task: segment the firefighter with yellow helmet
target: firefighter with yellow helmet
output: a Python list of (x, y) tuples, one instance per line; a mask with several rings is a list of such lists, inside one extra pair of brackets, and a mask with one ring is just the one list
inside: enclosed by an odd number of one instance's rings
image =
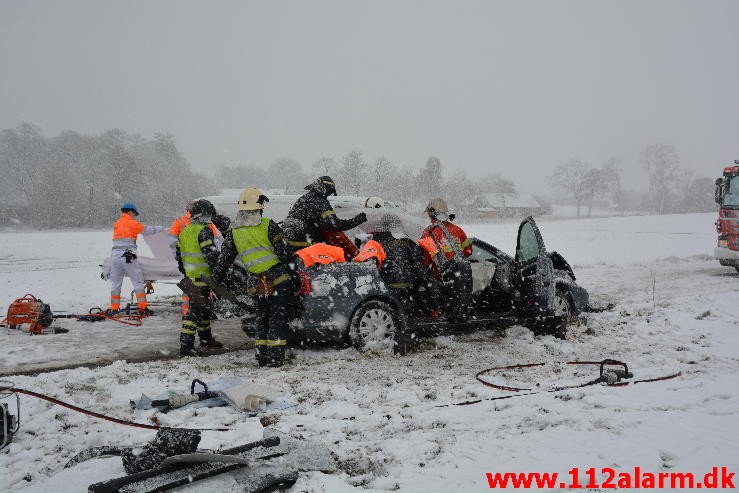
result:
[(256, 281), (251, 289), (256, 296), (256, 333), (255, 338), (256, 358), (259, 366), (279, 366), (283, 364), (287, 342), (290, 298), (293, 294), (293, 290), (289, 266), (293, 261), (293, 257), (288, 251), (282, 230), (275, 221), (263, 216), (264, 204), (270, 200), (259, 189), (250, 187), (243, 190), (238, 198), (238, 211), (229, 231), (225, 235), (221, 251), (213, 277), (216, 282), (223, 282), (231, 265), (236, 264), (249, 272)]

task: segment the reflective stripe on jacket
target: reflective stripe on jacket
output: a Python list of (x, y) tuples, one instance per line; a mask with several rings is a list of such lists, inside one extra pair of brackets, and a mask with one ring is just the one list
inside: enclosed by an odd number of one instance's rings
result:
[(254, 274), (259, 274), (268, 270), (274, 266), (280, 263), (269, 238), (268, 231), (270, 220), (269, 218), (262, 218), (259, 225), (255, 226), (243, 226), (232, 229), (233, 240), (237, 251), (237, 256), (236, 263), (240, 263), (245, 269)]
[[(425, 229), (421, 237), (422, 239), (429, 238), (436, 240), (448, 260), (454, 257), (455, 249), (459, 250), (464, 257), (469, 257), (472, 253), (471, 240), (467, 238), (465, 233), (459, 226), (447, 221), (433, 224)], [(446, 229), (452, 238), (454, 244), (450, 243), (450, 239), (446, 235), (442, 229), (442, 227)], [(427, 251), (429, 250), (422, 244)]]
[(202, 274), (210, 276), (212, 275), (210, 267), (203, 253), (202, 248), (206, 246), (211, 245), (213, 241), (209, 239), (201, 244), (199, 241), (199, 236), (205, 225), (196, 223), (191, 223), (181, 231), (178, 239), (181, 259), (187, 277), (191, 279), (196, 286), (205, 286), (206, 284), (199, 280)]

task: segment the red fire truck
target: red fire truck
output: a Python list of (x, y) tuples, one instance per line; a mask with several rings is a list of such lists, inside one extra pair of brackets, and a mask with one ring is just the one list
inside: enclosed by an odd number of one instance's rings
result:
[(715, 201), (719, 204), (719, 217), (715, 224), (719, 234), (715, 251), (715, 256), (719, 261), (721, 265), (734, 267), (739, 273), (739, 160), (734, 160), (735, 166), (724, 167), (723, 177), (716, 179)]

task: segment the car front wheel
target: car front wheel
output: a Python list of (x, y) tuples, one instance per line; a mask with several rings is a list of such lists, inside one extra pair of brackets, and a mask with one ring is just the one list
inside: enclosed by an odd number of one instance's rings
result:
[(574, 313), (571, 299), (568, 292), (559, 286), (556, 290), (553, 306), (553, 316), (549, 318), (546, 324), (546, 332), (560, 339), (566, 339), (567, 331), (570, 320)]
[(570, 299), (569, 295), (565, 290), (557, 287), (553, 304), (553, 311), (555, 317), (569, 317), (573, 315), (572, 303)]
[(378, 300), (371, 300), (364, 303), (357, 309), (352, 317), (349, 328), (349, 338), (352, 345), (358, 349), (366, 349), (384, 352), (389, 352), (393, 350), (396, 335), (400, 326), (397, 312), (389, 303)]

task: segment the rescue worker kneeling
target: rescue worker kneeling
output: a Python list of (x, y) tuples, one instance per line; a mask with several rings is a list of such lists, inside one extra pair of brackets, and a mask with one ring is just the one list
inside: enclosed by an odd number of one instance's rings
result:
[(439, 303), (437, 283), (428, 266), (423, 263), (424, 251), (422, 247), (408, 237), (404, 232), (400, 218), (395, 214), (385, 214), (381, 218), (376, 231), (372, 231), (372, 239), (365, 244), (355, 261), (363, 261), (373, 257), (377, 263), (381, 277), (387, 286), (393, 290), (399, 297), (407, 313), (413, 313), (418, 316), (435, 317), (439, 312)]
[(210, 322), (215, 318), (209, 303), (210, 291), (206, 283), (200, 280), (203, 274), (210, 276), (213, 269), (216, 265), (219, 253), (214, 243), (214, 232), (209, 226), (216, 211), (212, 203), (201, 198), (192, 204), (190, 222), (182, 230), (178, 237), (176, 256), (179, 268), (189, 280), (191, 289), (189, 310), (183, 318), (180, 339), (180, 356), (196, 356), (200, 354), (194, 347), (195, 333), (199, 336), (201, 349), (220, 348), (224, 345), (214, 338), (211, 331)]
[(235, 263), (247, 270), (255, 280), (253, 290), (257, 297), (255, 346), (257, 363), (261, 366), (279, 366), (283, 364), (287, 342), (290, 297), (294, 294), (289, 266), (292, 262), (292, 256), (288, 253), (282, 230), (275, 222), (262, 216), (265, 202), (270, 200), (257, 188), (247, 188), (239, 195), (238, 212), (230, 231), (226, 233), (220, 256), (213, 277), (216, 282), (222, 283), (230, 267)]

